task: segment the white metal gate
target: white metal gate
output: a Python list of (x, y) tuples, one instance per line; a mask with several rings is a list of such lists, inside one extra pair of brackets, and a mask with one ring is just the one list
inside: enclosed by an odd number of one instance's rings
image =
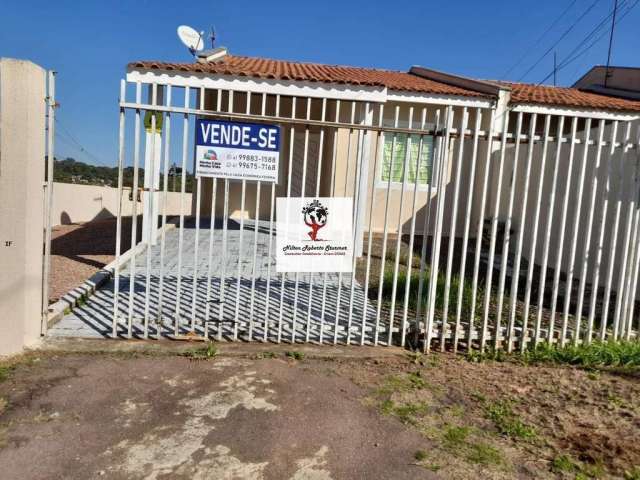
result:
[[(304, 97), (124, 81), (121, 86), (119, 184), (121, 195), (125, 179), (140, 189), (142, 150), (145, 168), (143, 196), (145, 218), (142, 236), (137, 220), (141, 212), (135, 194), (132, 212), (118, 211), (112, 330), (113, 336), (199, 335), (214, 339), (416, 346), (422, 348), (525, 348), (543, 341), (564, 344), (606, 339), (637, 338), (636, 296), (639, 265), (638, 127), (629, 120), (504, 111), (447, 104), (366, 103), (356, 100)], [(360, 255), (353, 258), (354, 274), (275, 274), (275, 198), (294, 196), (353, 196), (354, 240)], [(196, 178), (193, 206), (184, 204), (193, 147), (193, 126), (196, 116), (281, 124), (284, 135), (278, 184)], [(181, 166), (182, 213), (175, 221), (165, 214), (168, 175), (174, 162)], [(133, 247), (123, 254), (123, 234)]]

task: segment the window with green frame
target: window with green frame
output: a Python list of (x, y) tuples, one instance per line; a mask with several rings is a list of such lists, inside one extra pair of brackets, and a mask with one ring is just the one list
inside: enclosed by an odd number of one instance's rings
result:
[[(406, 182), (410, 184), (414, 184), (417, 176), (418, 180), (418, 185), (426, 186), (430, 181), (433, 170), (433, 136), (422, 136), (422, 145), (419, 166), (417, 165), (418, 153), (420, 149), (420, 135), (410, 135), (408, 142), (407, 139), (407, 134), (396, 134), (394, 143), (394, 134), (385, 134), (381, 178), (382, 182), (388, 182), (391, 175), (391, 182), (395, 183), (399, 183), (403, 182), (403, 169), (407, 145), (410, 149), (406, 167)], [(393, 155), (393, 163), (392, 160), (392, 150), (394, 150)]]

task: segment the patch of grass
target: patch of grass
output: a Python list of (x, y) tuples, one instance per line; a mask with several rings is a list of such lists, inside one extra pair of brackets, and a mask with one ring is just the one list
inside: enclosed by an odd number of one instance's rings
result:
[(469, 350), (467, 353), (466, 358), (469, 362), (476, 363), (480, 363), (488, 360), (500, 362), (504, 362), (508, 358), (508, 354), (504, 350), (498, 349), (489, 349), (488, 351), (482, 352), (475, 350)]
[(380, 406), (381, 411), (383, 414), (397, 417), (402, 423), (412, 425), (414, 426), (418, 424), (419, 418), (428, 413), (429, 405), (423, 402), (410, 403), (404, 404), (398, 404), (389, 399), (382, 402)]
[(640, 466), (636, 466), (629, 470), (625, 471), (624, 474), (624, 479), (627, 480), (640, 480)]
[(193, 360), (208, 360), (212, 359), (216, 357), (218, 353), (217, 348), (213, 342), (209, 342), (206, 346), (198, 348), (187, 350), (181, 354), (181, 355), (189, 358)]
[(397, 392), (404, 392), (426, 388), (428, 385), (426, 381), (421, 377), (420, 371), (412, 372), (407, 374), (390, 376), (386, 378), (384, 383), (378, 390), (378, 394), (383, 395), (391, 394)]
[(473, 463), (479, 464), (487, 466), (492, 465), (501, 465), (504, 461), (503, 455), (498, 449), (487, 443), (481, 442), (469, 445), (470, 452), (467, 455), (467, 460)]
[(0, 383), (8, 379), (11, 373), (15, 368), (15, 366), (11, 365), (0, 365)]
[(592, 464), (587, 464), (576, 460), (567, 454), (560, 454), (553, 459), (551, 466), (551, 470), (555, 473), (575, 474), (575, 479), (602, 478), (605, 474), (605, 470), (602, 465), (598, 463)]
[(460, 426), (449, 426), (445, 431), (443, 437), (446, 444), (450, 447), (459, 447), (465, 443), (469, 435), (470, 431), (470, 427)]
[(414, 457), (417, 461), (421, 462), (427, 459), (428, 457), (428, 453), (423, 450), (418, 450), (414, 453)]
[(501, 400), (485, 405), (487, 418), (491, 420), (500, 433), (515, 439), (519, 439), (530, 440), (536, 437), (535, 429), (531, 426), (525, 424), (513, 410), (510, 402), (504, 400)]
[(551, 468), (553, 472), (558, 473), (570, 473), (575, 472), (579, 470), (579, 466), (570, 456), (565, 454), (562, 454), (555, 457), (552, 462)]
[[(416, 310), (419, 304), (422, 309), (426, 306), (429, 287), (430, 273), (428, 266), (422, 274), (422, 291), (419, 299), (420, 274), (419, 270), (412, 270), (409, 282), (409, 309)], [(386, 301), (391, 302), (393, 294), (394, 262), (386, 261), (385, 270), (382, 280), (382, 298)], [(397, 276), (395, 298), (396, 302), (404, 302), (407, 283), (407, 271), (399, 271)], [(436, 309), (440, 310), (444, 309), (446, 274), (440, 273), (437, 278), (436, 301)], [(450, 281), (449, 298), (449, 306), (457, 305), (461, 282), (459, 276), (453, 274)], [(470, 312), (472, 303), (472, 283), (466, 280), (462, 289), (462, 312)], [(377, 298), (380, 284), (371, 283), (369, 291), (373, 298)], [(481, 312), (482, 302), (477, 300), (476, 309), (476, 316)], [(478, 298), (482, 299), (484, 291), (481, 286), (478, 286)]]
[(587, 368), (610, 367), (618, 367), (633, 368), (640, 367), (640, 342), (624, 341), (593, 342), (576, 346), (570, 345), (559, 347), (544, 343), (524, 352), (521, 357), (523, 361), (530, 364), (543, 363), (569, 364)]
[(287, 351), (286, 353), (285, 351), (285, 356), (293, 359), (296, 360), (300, 361), (304, 359), (305, 355), (304, 353), (297, 351)]

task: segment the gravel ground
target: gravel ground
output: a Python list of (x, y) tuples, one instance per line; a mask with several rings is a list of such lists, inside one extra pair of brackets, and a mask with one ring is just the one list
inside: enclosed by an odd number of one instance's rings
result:
[[(52, 248), (49, 290), (49, 302), (53, 303), (66, 293), (80, 284), (114, 259), (115, 243), (116, 219), (112, 218), (77, 224), (59, 225), (52, 228)], [(124, 217), (122, 223), (122, 242), (121, 251), (125, 251), (129, 248), (131, 232), (131, 217)], [(141, 231), (142, 219), (138, 218), (138, 237)]]

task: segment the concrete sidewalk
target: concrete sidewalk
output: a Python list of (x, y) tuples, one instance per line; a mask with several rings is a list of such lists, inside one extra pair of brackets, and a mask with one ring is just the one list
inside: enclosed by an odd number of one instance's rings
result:
[[(167, 230), (162, 269), (160, 243), (136, 257), (134, 278), (129, 264), (122, 272), (118, 289), (119, 315), (118, 336), (125, 337), (128, 332), (127, 320), (129, 312), (130, 282), (134, 279), (131, 334), (140, 339), (144, 334), (144, 318), (148, 317), (150, 337), (173, 335), (177, 312), (181, 333), (187, 333), (194, 318), (194, 330), (202, 336), (205, 320), (209, 322), (210, 333), (214, 338), (247, 340), (250, 332), (255, 339), (303, 341), (332, 343), (335, 337), (338, 342), (345, 342), (349, 331), (352, 342), (359, 342), (364, 321), (364, 343), (373, 343), (376, 326), (376, 308), (369, 299), (365, 299), (363, 287), (348, 274), (289, 274), (284, 278), (275, 271), (275, 236), (270, 251), (268, 223), (259, 221), (257, 236), (253, 222), (246, 221), (241, 250), (238, 225), (230, 221), (225, 255), (221, 254), (223, 242), (221, 224), (215, 225), (213, 238), (214, 250), (209, 263), (209, 219), (202, 219), (198, 236), (192, 223), (185, 226), (180, 249), (180, 229)], [(110, 280), (49, 330), (49, 336), (103, 338), (111, 336), (114, 304), (114, 281)], [(386, 321), (382, 319), (377, 326), (380, 339), (386, 338)], [(180, 250), (182, 258), (179, 270)]]

